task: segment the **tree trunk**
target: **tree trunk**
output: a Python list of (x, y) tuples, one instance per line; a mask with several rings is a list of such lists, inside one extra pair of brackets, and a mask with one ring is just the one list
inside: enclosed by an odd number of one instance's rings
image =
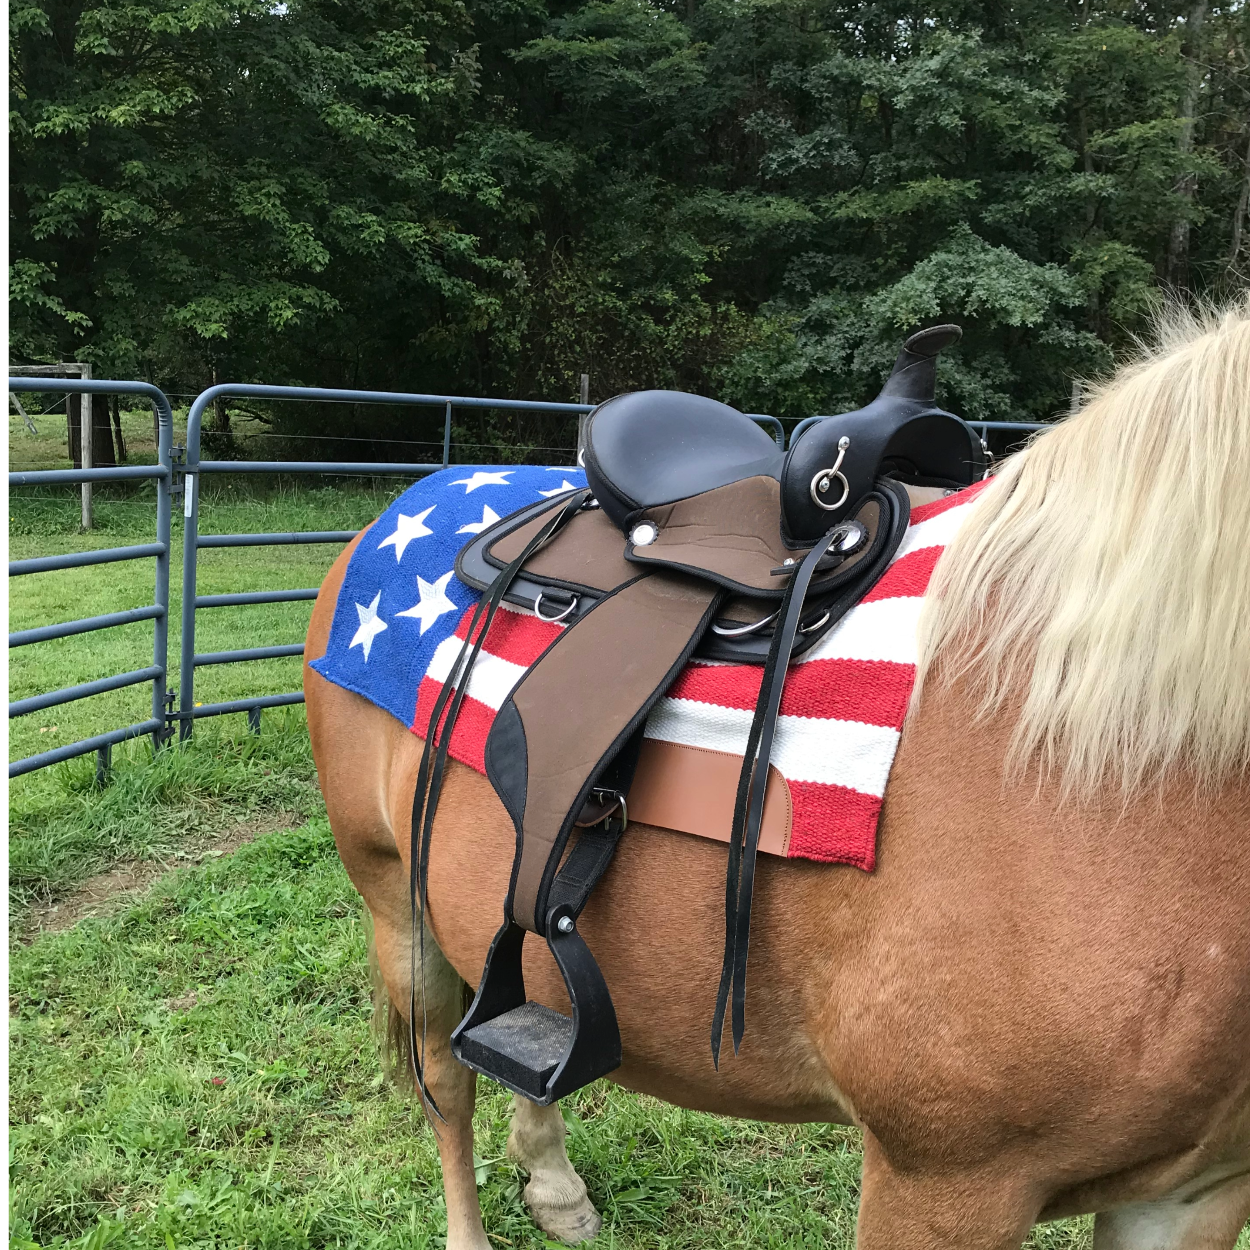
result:
[(120, 400), (117, 396), (110, 399), (110, 407), (117, 453), (117, 462), (124, 464), (127, 460), (127, 451), (123, 436), (120, 415)]
[[(209, 428), (218, 433), (230, 433), (230, 421), (225, 399), (221, 397), (216, 397), (213, 402), (213, 417)], [(212, 370), (212, 386), (218, 385), (218, 375), (215, 366)]]
[[(1195, 117), (1203, 74), (1201, 60), (1201, 34), (1208, 7), (1207, 0), (1196, 0), (1188, 15), (1184, 54), (1189, 58), (1188, 83), (1180, 114), (1181, 126), (1178, 142), (1178, 153), (1183, 164), (1193, 151)], [(1176, 288), (1187, 287), (1189, 276), (1189, 248), (1190, 222), (1187, 210), (1193, 199), (1196, 189), (1196, 179), (1192, 173), (1182, 173), (1175, 189), (1184, 202), (1182, 210), (1172, 225), (1169, 241), (1167, 261), (1167, 279)]]
[(1235, 267), (1242, 247), (1243, 233), (1248, 210), (1250, 210), (1250, 141), (1248, 141), (1244, 165), (1241, 193), (1234, 215), (1228, 265), (1231, 269)]
[(92, 439), (91, 444), (93, 467), (111, 467), (117, 464), (108, 402), (107, 398), (101, 397), (91, 404), (92, 418)]

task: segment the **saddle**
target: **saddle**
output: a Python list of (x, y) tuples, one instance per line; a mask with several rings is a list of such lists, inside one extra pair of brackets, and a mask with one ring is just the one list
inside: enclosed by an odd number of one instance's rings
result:
[[(710, 1039), (717, 1066), (726, 1011), (730, 1010), (735, 1054), (745, 1031), (745, 993), (752, 891), (772, 745), (787, 665), (834, 627), (884, 573), (909, 523), (908, 485), (958, 490), (985, 474), (985, 448), (968, 425), (933, 404), (937, 355), (961, 336), (958, 327), (941, 325), (908, 338), (880, 395), (863, 409), (820, 420), (785, 453), (750, 418), (717, 401), (678, 392), (648, 391), (618, 396), (596, 407), (586, 423), (583, 454), (588, 486), (514, 512), (466, 544), (456, 562), (457, 575), (483, 592), (458, 659), (433, 709), (414, 796), (412, 864), (415, 975), (431, 833), (451, 736), (483, 638), (500, 603), (509, 602), (566, 627), (516, 684), (496, 715), (484, 749), (486, 773), (517, 829), (516, 849), (504, 912), (474, 1001), (451, 1037), (460, 1061), (542, 1106), (613, 1070), (621, 1061), (620, 1036), (608, 986), (576, 923), (628, 824), (627, 799), (648, 715), (693, 656), (763, 666), (762, 681), (737, 787), (727, 866), (725, 947)], [(520, 954), (527, 931), (545, 939), (563, 978), (572, 1008), (569, 1016), (526, 998)]]

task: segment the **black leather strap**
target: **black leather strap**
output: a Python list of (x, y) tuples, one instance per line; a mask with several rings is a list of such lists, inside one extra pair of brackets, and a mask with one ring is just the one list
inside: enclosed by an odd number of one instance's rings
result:
[(808, 586), (819, 563), (836, 540), (832, 530), (809, 551), (792, 576), (780, 609), (780, 622), (775, 629), (750, 730), (737, 793), (726, 877), (726, 927), (724, 956), (711, 1033), (713, 1063), (718, 1067), (725, 1012), (731, 988), (733, 993), (732, 1026), (734, 1053), (738, 1052), (745, 1027), (745, 989), (753, 883), (772, 746), (781, 697)]
[[(471, 672), (505, 591), (527, 559), (553, 538), (590, 497), (590, 490), (582, 490), (559, 501), (561, 506), (508, 566), (500, 571), (489, 591), (480, 599), (471, 618), (467, 636), (436, 701), (426, 733), (414, 795), (410, 836), (410, 903), (412, 919), (410, 985), (409, 1041), (417, 1088), (439, 1118), (443, 1118), (425, 1083), (422, 1060), (426, 1039), (426, 1019), (424, 985), (424, 918), (428, 886), (428, 868), (432, 831), (453, 731), (468, 687)], [(415, 1015), (418, 974), (421, 980), (423, 1021), (418, 1051)]]

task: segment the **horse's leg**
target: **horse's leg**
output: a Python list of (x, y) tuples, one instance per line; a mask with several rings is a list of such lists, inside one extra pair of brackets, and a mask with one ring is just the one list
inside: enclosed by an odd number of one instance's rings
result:
[(1136, 1203), (1098, 1214), (1095, 1220), (1094, 1250), (1233, 1250), (1242, 1229), (1250, 1218), (1250, 1175), (1243, 1175), (1228, 1180), (1193, 1198), (1174, 1197), (1149, 1203)]
[[(447, 1211), (447, 1250), (488, 1250), (475, 1181), (472, 1121), (476, 1090), (476, 1076), (456, 1060), (450, 1051), (450, 1035), (465, 1007), (465, 986), (426, 929), (424, 947), (424, 977), (416, 998), (417, 1039), (426, 1087), (438, 1113), (423, 1099), (426, 1117), (435, 1136), (441, 1164)], [(407, 1082), (411, 1084), (412, 1068), (408, 1026), (411, 940), (409, 923), (401, 932), (385, 931), (375, 916), (377, 961), (384, 984), (385, 1009), (390, 1015), (387, 1031), (397, 1058), (402, 1056)]]
[(530, 1179), (524, 1190), (524, 1198), (536, 1223), (549, 1235), (574, 1245), (595, 1237), (603, 1221), (587, 1195), (586, 1186), (569, 1161), (565, 1145), (566, 1129), (557, 1103), (541, 1108), (526, 1099), (515, 1097), (511, 1131), (507, 1143), (507, 1154), (530, 1174)]
[(863, 1170), (856, 1250), (1019, 1250), (1037, 1216), (1037, 1202), (1013, 1186), (1010, 1173), (1004, 1170), (991, 1177), (971, 1171), (926, 1170), (904, 1171), (893, 1168), (871, 1132), (865, 1130)]
[[(385, 986), (389, 1038), (411, 1074), (407, 1021), (411, 994), (412, 923), (407, 870), (398, 847), (407, 844), (420, 743), (400, 722), (357, 695), (325, 681), (306, 664), (324, 654), (338, 588), (358, 537), (335, 562), (315, 606), (306, 645), (305, 687), (310, 737), (327, 812), (343, 864), (373, 917), (376, 961)], [(447, 1250), (488, 1250), (474, 1176), (472, 1120), (476, 1088), (475, 1075), (456, 1061), (450, 1050), (450, 1035), (465, 1006), (465, 986), (427, 928), (425, 933), (423, 985), (418, 984), (417, 1015), (419, 1047), (424, 1006), (423, 1076), (443, 1118), (426, 1109), (436, 1140), (442, 1167), (447, 1213)]]

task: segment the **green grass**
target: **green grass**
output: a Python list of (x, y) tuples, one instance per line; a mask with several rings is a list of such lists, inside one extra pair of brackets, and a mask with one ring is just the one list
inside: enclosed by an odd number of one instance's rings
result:
[[(14, 1247), (330, 1247), (378, 1250), (442, 1245), (446, 1223), (432, 1134), (381, 1080), (371, 1044), (361, 906), (338, 861), (326, 822), (321, 816), (290, 832), (272, 834), (224, 859), (171, 875), (126, 914), (88, 922), (15, 951), (11, 984), (11, 1215)], [(836, 1127), (758, 1125), (687, 1112), (598, 1083), (566, 1101), (571, 1156), (606, 1220), (598, 1245), (620, 1247), (821, 1247), (846, 1250), (852, 1245), (860, 1162), (856, 1132)], [(509, 1104), (500, 1090), (482, 1082), (477, 1122), (480, 1192), (488, 1231), (519, 1250), (546, 1244), (520, 1203), (521, 1176), (503, 1157)], [(1040, 1228), (1031, 1245), (1048, 1250), (1088, 1246), (1088, 1220)]]
[[(58, 898), (82, 879), (107, 870), (116, 859), (170, 857), (185, 838), (263, 807), (310, 815), (318, 800), (301, 708), (267, 710), (259, 740), (247, 736), (242, 714), (197, 722), (194, 739), (204, 750), (162, 752), (154, 765), (150, 740), (140, 738), (115, 749), (113, 782), (101, 793), (94, 788), (95, 756), (83, 757), (10, 782), (10, 896), (19, 921), (28, 903)], [(359, 528), (379, 514), (404, 483), (338, 485), (301, 490), (225, 480), (205, 494), (201, 530), (209, 533)], [(151, 541), (153, 520), (150, 486), (97, 499), (95, 530), (82, 535), (74, 491), (15, 492), (10, 507), (11, 558)], [(143, 560), (21, 577), (10, 582), (10, 628), (14, 630), (152, 603), (153, 561)], [(146, 622), (14, 649), (10, 654), (10, 699), (16, 699), (151, 664), (153, 625)], [(339, 548), (313, 545), (204, 551), (199, 562), (200, 594), (318, 586)], [(151, 685), (144, 684), (39, 712), (10, 721), (10, 759), (16, 759), (147, 718), (151, 713)], [(197, 621), (199, 651), (302, 642), (312, 604), (298, 603), (200, 611)], [(300, 660), (292, 659), (212, 666), (197, 671), (196, 700), (203, 703), (300, 689)], [(171, 577), (170, 690), (178, 690), (181, 569), (181, 517), (175, 523)]]

